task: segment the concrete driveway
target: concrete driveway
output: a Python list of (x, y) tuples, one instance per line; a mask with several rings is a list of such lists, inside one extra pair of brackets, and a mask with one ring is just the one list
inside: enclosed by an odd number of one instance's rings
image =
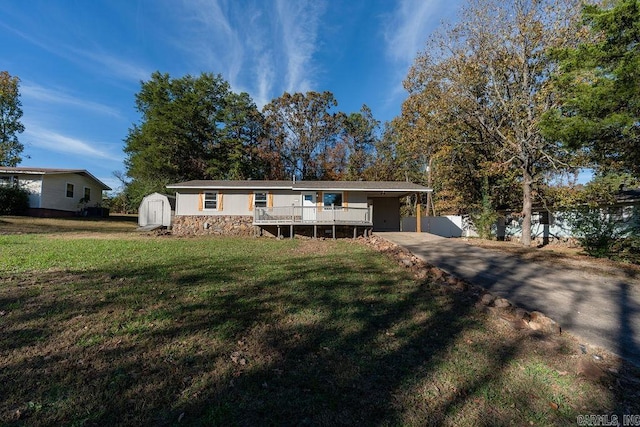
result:
[(461, 239), (448, 239), (426, 233), (396, 233), (389, 232), (376, 234), (407, 249), (423, 260), (469, 282), (479, 285), (525, 309), (541, 311), (559, 323), (561, 327), (589, 344), (602, 347), (640, 366), (640, 279), (621, 275), (600, 274), (562, 264), (555, 266), (545, 263), (529, 262), (500, 251), (481, 248), (470, 245)]

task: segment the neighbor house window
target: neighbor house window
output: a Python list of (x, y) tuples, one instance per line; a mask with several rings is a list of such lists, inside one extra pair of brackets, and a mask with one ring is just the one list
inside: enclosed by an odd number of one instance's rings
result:
[(217, 209), (217, 193), (213, 192), (205, 192), (204, 195), (204, 209)]
[(74, 196), (74, 185), (70, 183), (67, 183), (66, 186), (66, 197), (71, 198), (75, 197)]
[(84, 199), (86, 202), (90, 201), (91, 197), (91, 189), (86, 187), (84, 189)]
[(265, 192), (258, 192), (254, 193), (254, 207), (258, 208), (261, 207), (267, 207), (267, 193)]
[(340, 193), (328, 192), (324, 192), (323, 195), (323, 204), (325, 208), (328, 208), (332, 206), (337, 207), (342, 207), (343, 200), (343, 196), (341, 192)]

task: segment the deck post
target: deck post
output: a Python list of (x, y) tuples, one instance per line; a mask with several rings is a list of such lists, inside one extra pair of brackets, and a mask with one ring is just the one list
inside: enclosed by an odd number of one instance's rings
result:
[(294, 226), (292, 223), (290, 226), (290, 239), (294, 239)]
[(334, 221), (334, 224), (332, 226), (332, 237), (334, 241), (336, 238), (336, 226)]
[(354, 226), (353, 235), (353, 236), (354, 241), (357, 237), (357, 226)]
[(421, 233), (421, 210), (420, 197), (420, 193), (416, 193), (417, 202), (416, 209), (416, 231), (417, 233)]
[(281, 233), (281, 226), (279, 225), (277, 225), (277, 238), (280, 238), (282, 236)]
[(313, 229), (313, 238), (316, 239), (317, 239), (317, 224), (314, 224)]

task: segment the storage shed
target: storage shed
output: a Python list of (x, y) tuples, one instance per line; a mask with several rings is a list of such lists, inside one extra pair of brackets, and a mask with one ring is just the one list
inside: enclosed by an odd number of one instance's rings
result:
[(155, 225), (160, 226), (170, 227), (172, 223), (172, 219), (175, 211), (175, 197), (158, 193), (153, 193), (144, 197), (139, 207), (138, 215), (139, 217), (138, 224), (142, 227)]

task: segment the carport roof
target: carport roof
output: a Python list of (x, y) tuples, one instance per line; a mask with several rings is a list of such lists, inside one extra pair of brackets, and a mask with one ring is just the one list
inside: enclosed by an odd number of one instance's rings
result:
[(415, 183), (400, 181), (294, 181), (272, 180), (194, 180), (168, 185), (167, 188), (172, 189), (219, 189), (274, 190), (279, 189), (297, 191), (315, 191), (319, 190), (330, 191), (360, 191), (382, 193), (419, 193), (430, 192), (433, 190)]

